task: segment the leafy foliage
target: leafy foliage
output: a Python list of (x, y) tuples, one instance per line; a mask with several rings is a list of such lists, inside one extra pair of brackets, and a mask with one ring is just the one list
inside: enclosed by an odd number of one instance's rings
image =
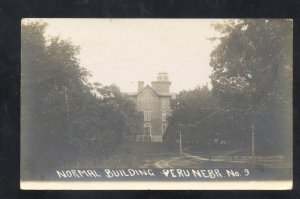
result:
[[(218, 100), (213, 96), (207, 86), (202, 87), (196, 87), (195, 89), (187, 91), (186, 90), (182, 91), (177, 95), (175, 99), (171, 101), (171, 106), (173, 113), (168, 119), (169, 123), (167, 130), (164, 136), (164, 142), (175, 143), (179, 139), (178, 130), (180, 130), (183, 134), (183, 141), (186, 143), (197, 143), (203, 145), (208, 145), (208, 136), (210, 128), (210, 122), (208, 116), (218, 108)], [(196, 123), (200, 123), (196, 125)]]
[[(203, 145), (208, 143), (210, 133), (212, 144), (221, 143), (228, 145), (233, 149), (240, 148), (251, 148), (252, 140), (252, 125), (254, 129), (256, 154), (271, 154), (282, 153), (291, 154), (292, 134), (292, 31), (292, 21), (272, 19), (268, 20), (228, 20), (224, 23), (214, 25), (215, 29), (220, 33), (220, 37), (211, 39), (218, 42), (216, 48), (212, 51), (210, 64), (213, 69), (211, 77), (212, 91), (205, 87), (189, 91), (182, 91), (172, 105), (173, 115), (169, 120), (170, 124), (165, 135), (165, 141), (175, 143), (178, 138), (178, 130), (182, 131), (184, 138)], [(191, 127), (181, 128), (180, 123)]]
[(136, 110), (134, 103), (124, 97), (124, 96), (116, 86), (104, 86), (99, 83), (92, 85), (88, 82), (89, 73), (85, 68), (81, 67), (77, 56), (80, 49), (69, 41), (54, 37), (47, 39), (44, 35), (47, 24), (42, 22), (24, 22), (22, 25), (22, 33), (21, 60), (22, 64), (21, 85), (21, 98), (22, 102), (21, 111), (22, 145), (22, 164), (30, 169), (34, 176), (34, 171), (45, 168), (60, 167), (64, 165), (74, 165), (80, 162), (80, 157), (91, 158), (98, 158), (109, 154), (117, 146), (122, 142), (125, 135), (136, 132), (140, 128), (138, 124), (142, 117)]
[[(213, 72), (211, 76), (212, 90), (213, 94), (219, 98), (223, 106), (230, 106), (230, 111), (235, 113), (234, 120), (242, 124), (248, 123), (248, 127), (254, 124), (257, 140), (258, 148), (271, 152), (290, 149), (291, 138), (292, 106), (292, 21), (288, 20), (278, 20), (274, 19), (266, 20), (229, 20), (228, 23), (215, 25), (215, 29), (221, 33), (218, 46), (211, 54), (211, 60), (210, 64), (213, 68)], [(251, 130), (247, 129), (249, 141)]]

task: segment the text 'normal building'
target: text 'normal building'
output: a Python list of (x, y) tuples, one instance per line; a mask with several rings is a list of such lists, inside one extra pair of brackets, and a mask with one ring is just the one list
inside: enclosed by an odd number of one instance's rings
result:
[(147, 85), (145, 87), (143, 81), (138, 81), (138, 92), (129, 94), (130, 98), (134, 100), (137, 106), (137, 110), (143, 112), (144, 116), (143, 127), (144, 125), (144, 130), (138, 135), (136, 135), (136, 142), (162, 142), (162, 139), (167, 127), (167, 118), (171, 113), (171, 109), (170, 104), (171, 98), (176, 96), (170, 92), (170, 87), (171, 83), (168, 78), (168, 73), (159, 73), (156, 81), (151, 81), (151, 86)]

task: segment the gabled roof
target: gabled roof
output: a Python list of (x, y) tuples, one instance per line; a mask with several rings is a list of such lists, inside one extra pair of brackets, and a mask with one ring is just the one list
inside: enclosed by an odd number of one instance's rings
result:
[(130, 96), (136, 96), (143, 92), (146, 88), (148, 88), (152, 90), (152, 92), (153, 92), (157, 95), (158, 95), (157, 92), (156, 92), (148, 85), (146, 85), (143, 89), (138, 92), (134, 92), (126, 93)]
[(157, 92), (152, 88), (148, 85), (146, 85), (143, 89), (138, 92), (137, 95), (138, 95), (142, 93), (147, 89), (151, 89), (149, 90), (155, 94), (155, 95), (159, 96)]
[(130, 96), (137, 96), (143, 92), (146, 88), (149, 88), (154, 94), (158, 96), (162, 96), (174, 98), (175, 95), (176, 97), (176, 94), (175, 93), (163, 92), (156, 92), (153, 88), (148, 85), (146, 85), (141, 91), (137, 92), (126, 93)]

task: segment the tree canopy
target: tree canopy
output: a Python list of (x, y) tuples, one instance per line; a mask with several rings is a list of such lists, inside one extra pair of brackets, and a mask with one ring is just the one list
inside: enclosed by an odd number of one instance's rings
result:
[(45, 167), (49, 168), (57, 166), (61, 167), (65, 164), (80, 163), (80, 157), (89, 157), (90, 159), (104, 156), (111, 151), (122, 142), (125, 135), (136, 132), (140, 128), (139, 123), (142, 117), (136, 110), (134, 102), (126, 98), (119, 88), (113, 85), (103, 85), (99, 83), (92, 84), (88, 82), (89, 73), (85, 68), (81, 66), (77, 56), (80, 51), (80, 47), (73, 45), (69, 40), (63, 40), (58, 37), (45, 37), (45, 31), (47, 24), (43, 22), (22, 22), (21, 37), (22, 41), (21, 48), (21, 61), (22, 65), (21, 80), (21, 116), (22, 161), (23, 166), (32, 171), (31, 176), (36, 171)]
[(221, 37), (218, 38), (219, 44), (211, 54), (211, 60), (210, 64), (213, 68), (213, 72), (211, 78), (214, 94), (222, 98), (224, 102), (230, 101), (237, 97), (247, 97), (253, 110), (255, 109), (254, 104), (262, 104), (264, 100), (280, 100), (280, 96), (287, 100), (291, 100), (292, 64), (292, 21), (288, 20), (230, 20), (228, 23), (215, 25), (215, 29), (221, 33)]
[(292, 33), (293, 28), (291, 20), (263, 19), (247, 19), (245, 20), (230, 20), (223, 24), (218, 24), (213, 27), (222, 35), (217, 39), (219, 43), (215, 49), (211, 54), (211, 60), (210, 64), (213, 68), (213, 72), (211, 76), (212, 88), (213, 94), (219, 98), (223, 106), (228, 105), (232, 112), (237, 112), (236, 119), (241, 120), (246, 120), (254, 125), (258, 144), (262, 147), (271, 151), (274, 151), (290, 147), (292, 131), (292, 57)]
[[(191, 138), (203, 144), (208, 141), (207, 136), (210, 131), (213, 141), (225, 143), (233, 148), (251, 148), (252, 138), (254, 132), (256, 153), (264, 154), (285, 153), (290, 154), (292, 142), (292, 73), (293, 69), (292, 56), (293, 25), (291, 20), (275, 19), (243, 19), (238, 20), (226, 20), (220, 24), (212, 25), (221, 36), (210, 39), (217, 44), (211, 55), (210, 65), (213, 69), (211, 77), (212, 90), (205, 87), (193, 90), (180, 92), (177, 98), (172, 105), (173, 115), (169, 119), (170, 123), (165, 137), (166, 141), (178, 139), (177, 130), (179, 129)], [(195, 127), (183, 130), (175, 125), (180, 123)]]
[(208, 115), (209, 115), (218, 109), (218, 100), (213, 96), (207, 86), (197, 87), (195, 89), (187, 91), (186, 90), (182, 91), (171, 101), (172, 115), (168, 119), (169, 125), (167, 129), (166, 133), (164, 137), (164, 141), (174, 143), (178, 140), (179, 136), (177, 131), (179, 130), (184, 133), (184, 142), (190, 143), (195, 142), (199, 144), (204, 145), (208, 144), (208, 135), (210, 126), (209, 121)]

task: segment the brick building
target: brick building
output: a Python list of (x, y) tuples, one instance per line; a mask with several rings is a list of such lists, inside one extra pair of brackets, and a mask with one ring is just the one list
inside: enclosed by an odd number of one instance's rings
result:
[(156, 81), (151, 81), (151, 86), (147, 85), (145, 87), (143, 81), (138, 81), (138, 89), (136, 93), (132, 93), (128, 94), (130, 98), (134, 100), (137, 106), (138, 111), (144, 112), (144, 122), (143, 120), (144, 131), (135, 136), (136, 142), (162, 142), (162, 137), (166, 130), (167, 126), (167, 117), (171, 114), (170, 99), (176, 96), (170, 92), (170, 87), (171, 83), (168, 78), (168, 73), (159, 73)]

